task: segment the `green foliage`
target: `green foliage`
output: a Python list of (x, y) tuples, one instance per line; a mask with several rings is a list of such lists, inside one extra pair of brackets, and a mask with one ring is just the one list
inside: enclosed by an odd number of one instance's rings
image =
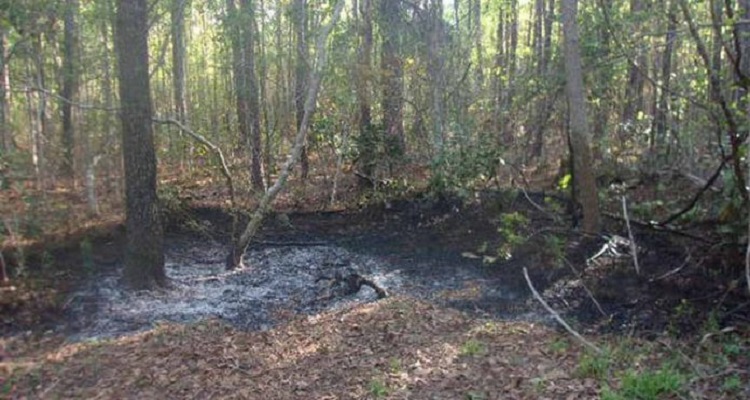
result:
[(560, 338), (551, 343), (549, 347), (552, 352), (560, 353), (564, 353), (569, 349), (570, 345), (569, 341), (568, 340), (564, 338)]
[(439, 193), (452, 192), (465, 196), (473, 189), (484, 186), (495, 177), (498, 169), (504, 162), (501, 153), (501, 149), (494, 143), (478, 143), (473, 145), (450, 147), (446, 150), (433, 161), (432, 169), (433, 173), (429, 186), (431, 191)]
[(371, 178), (377, 180), (383, 177), (389, 177), (393, 175), (393, 168), (396, 163), (403, 159), (404, 155), (396, 137), (387, 134), (385, 128), (381, 125), (371, 125), (369, 129), (354, 138), (355, 150), (354, 159), (362, 173)]
[(502, 236), (504, 240), (503, 244), (498, 248), (498, 256), (503, 259), (510, 259), (514, 250), (519, 246), (524, 244), (527, 239), (523, 232), (529, 224), (528, 218), (519, 212), (514, 212), (512, 213), (505, 213), (500, 216), (498, 231)]
[(743, 382), (739, 375), (734, 374), (725, 378), (722, 385), (722, 389), (727, 392), (739, 392), (744, 386)]
[(389, 391), (388, 387), (381, 379), (373, 378), (369, 384), (369, 391), (372, 396), (377, 399), (382, 398), (388, 395)]
[(621, 387), (615, 391), (608, 389), (603, 392), (602, 399), (609, 400), (656, 400), (664, 398), (667, 395), (679, 395), (686, 378), (681, 372), (669, 365), (665, 364), (658, 371), (650, 371), (636, 372), (632, 370), (627, 372), (622, 380)]
[(559, 179), (558, 184), (558, 188), (561, 190), (568, 190), (572, 182), (572, 174), (568, 173)]
[(582, 377), (593, 378), (601, 380), (606, 378), (608, 376), (612, 362), (612, 354), (608, 351), (604, 351), (601, 353), (586, 352), (581, 358), (577, 370), (577, 374)]
[(95, 267), (93, 257), (93, 247), (92, 243), (89, 238), (84, 238), (80, 244), (80, 249), (82, 262), (82, 266), (84, 271), (87, 275), (91, 275), (93, 272)]
[(474, 356), (479, 355), (485, 352), (486, 346), (481, 342), (475, 339), (470, 339), (463, 343), (460, 349), (460, 354), (466, 356)]
[(486, 398), (483, 394), (478, 392), (471, 391), (467, 393), (466, 392), (465, 399), (468, 400), (483, 400)]
[(400, 360), (396, 358), (392, 358), (389, 362), (389, 369), (391, 373), (397, 373), (401, 372), (403, 368)]
[(556, 265), (562, 262), (565, 256), (566, 243), (565, 239), (557, 235), (551, 234), (545, 234), (544, 237), (544, 244), (542, 248), (542, 251), (547, 258), (551, 259), (554, 264)]

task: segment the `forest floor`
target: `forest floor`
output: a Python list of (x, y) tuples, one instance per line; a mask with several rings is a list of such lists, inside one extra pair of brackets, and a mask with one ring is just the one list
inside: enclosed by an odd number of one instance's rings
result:
[[(571, 228), (562, 199), (539, 192), (481, 191), (469, 197), (411, 195), (400, 200), (376, 201), (358, 209), (316, 212), (282, 199), (280, 212), (271, 217), (247, 257), (249, 269), (230, 275), (221, 272), (231, 219), (201, 194), (190, 193), (191, 202), (171, 218), (167, 240), (168, 271), (173, 283), (172, 288), (154, 294), (130, 294), (122, 291), (117, 280), (124, 234), (115, 217), (76, 234), (67, 233), (26, 245), (27, 276), (1, 288), (3, 326), (0, 341), (0, 398), (124, 398), (413, 399), (750, 398), (750, 303), (740, 284), (706, 272), (712, 263), (731, 263), (698, 231), (674, 233), (635, 225), (641, 274), (636, 274), (623, 221), (613, 217), (607, 220), (608, 237), (588, 237)], [(320, 279), (350, 271), (370, 278), (390, 293), (381, 301), (367, 287), (356, 293), (332, 294)], [(523, 269), (546, 301), (573, 327), (601, 350), (589, 349), (558, 325), (531, 294)], [(307, 204), (325, 203), (325, 199), (307, 199)]]

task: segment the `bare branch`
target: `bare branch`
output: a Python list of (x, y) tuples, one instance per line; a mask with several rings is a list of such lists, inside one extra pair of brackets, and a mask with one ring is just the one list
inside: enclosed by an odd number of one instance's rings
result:
[(230, 200), (232, 208), (235, 206), (235, 190), (232, 177), (229, 170), (228, 165), (221, 149), (201, 135), (191, 129), (175, 119), (169, 118), (166, 119), (162, 118), (152, 118), (153, 122), (161, 124), (167, 124), (175, 126), (195, 140), (211, 149), (217, 156), (221, 164), (221, 169), (222, 173), (225, 178), (227, 186), (229, 190)]
[(625, 220), (628, 233), (630, 247), (637, 276), (640, 275), (640, 266), (638, 258), (638, 250), (631, 227), (629, 218), (627, 210), (627, 204), (626, 197), (622, 195), (622, 201), (623, 215)]
[(583, 344), (597, 353), (602, 355), (602, 350), (598, 347), (586, 339), (579, 333), (576, 331), (550, 306), (545, 301), (534, 287), (529, 277), (526, 266), (523, 270), (526, 281), (534, 296), (553, 317), (559, 323), (571, 334)]
[(307, 82), (309, 82), (302, 121), (297, 132), (291, 152), (282, 166), (277, 180), (264, 194), (258, 206), (240, 237), (234, 244), (226, 260), (226, 268), (230, 270), (242, 266), (242, 256), (250, 242), (257, 232), (262, 222), (276, 197), (285, 185), (293, 168), (301, 157), (310, 123), (315, 106), (322, 79), (322, 71), (326, 64), (327, 57), (326, 42), (329, 35), (336, 23), (346, 1), (338, 0), (333, 11), (329, 24), (325, 26), (318, 37), (316, 45), (316, 61), (310, 71)]

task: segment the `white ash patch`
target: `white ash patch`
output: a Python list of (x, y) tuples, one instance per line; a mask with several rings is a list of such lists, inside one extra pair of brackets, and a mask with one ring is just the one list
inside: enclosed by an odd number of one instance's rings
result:
[(224, 270), (225, 249), (217, 244), (208, 242), (184, 241), (169, 244), (166, 268), (171, 284), (167, 289), (139, 292), (128, 291), (120, 281), (121, 269), (92, 281), (89, 288), (76, 294), (71, 302), (72, 312), (79, 332), (72, 338), (77, 340), (113, 337), (125, 333), (147, 329), (159, 321), (180, 322), (192, 322), (208, 318), (221, 318), (242, 329), (268, 329), (281, 318), (277, 316), (289, 311), (295, 313), (313, 313), (357, 302), (375, 301), (377, 294), (370, 287), (364, 287), (356, 294), (342, 298), (327, 298), (328, 280), (315, 281), (324, 276), (332, 276), (337, 272), (354, 272), (366, 276), (390, 291), (401, 285), (401, 274), (391, 266), (383, 266), (384, 261), (352, 253), (345, 249), (333, 246), (308, 246), (272, 247), (247, 251), (244, 261), (248, 268), (230, 272)]

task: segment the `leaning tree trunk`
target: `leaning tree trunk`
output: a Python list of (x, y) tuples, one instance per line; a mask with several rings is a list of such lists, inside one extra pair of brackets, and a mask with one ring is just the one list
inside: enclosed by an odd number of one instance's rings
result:
[(562, 16), (565, 60), (566, 86), (570, 123), (570, 130), (569, 137), (572, 154), (576, 196), (580, 202), (583, 209), (583, 218), (582, 229), (587, 232), (598, 232), (600, 225), (600, 216), (596, 184), (592, 168), (592, 157), (584, 91), (577, 18), (578, 0), (562, 0)]
[(272, 203), (284, 187), (293, 168), (300, 158), (304, 146), (309, 124), (314, 110), (321, 81), (321, 75), (326, 63), (326, 41), (336, 22), (346, 1), (338, 0), (334, 9), (330, 22), (321, 32), (316, 44), (316, 59), (308, 78), (309, 85), (307, 91), (303, 119), (297, 132), (291, 153), (282, 167), (277, 180), (264, 194), (256, 210), (251, 217), (249, 222), (242, 234), (233, 245), (226, 259), (226, 269), (231, 270), (242, 266), (242, 258), (248, 246), (260, 227), (263, 220), (270, 209)]
[(121, 106), (120, 116), (122, 124), (122, 148), (124, 160), (126, 195), (126, 230), (127, 234), (124, 278), (131, 287), (140, 289), (166, 285), (166, 276), (164, 266), (163, 233), (156, 191), (156, 159), (152, 123), (152, 107), (150, 95), (148, 44), (148, 7), (147, 0), (118, 0), (115, 34), (119, 76), (119, 86)]

